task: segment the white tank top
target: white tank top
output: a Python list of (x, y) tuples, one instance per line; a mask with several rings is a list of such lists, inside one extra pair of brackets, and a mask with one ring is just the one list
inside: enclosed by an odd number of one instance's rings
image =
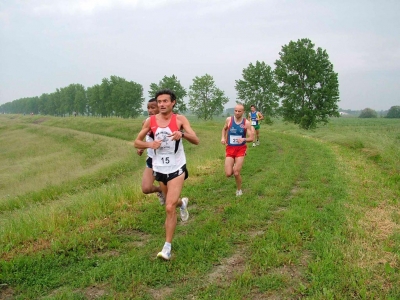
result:
[(182, 166), (186, 164), (186, 159), (183, 146), (182, 140), (176, 141), (172, 140), (172, 137), (167, 137), (173, 132), (179, 130), (176, 119), (176, 114), (172, 114), (170, 122), (167, 127), (158, 127), (155, 116), (150, 116), (150, 123), (151, 129), (154, 134), (154, 140), (162, 140), (160, 148), (154, 150), (153, 163), (153, 170), (160, 173), (165, 174), (169, 174), (179, 170)]

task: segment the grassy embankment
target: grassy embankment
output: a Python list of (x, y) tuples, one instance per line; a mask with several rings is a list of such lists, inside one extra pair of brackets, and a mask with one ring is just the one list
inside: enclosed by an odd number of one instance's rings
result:
[(223, 172), (224, 150), (219, 141), (223, 119), (205, 123), (193, 120), (192, 124), (202, 143), (196, 147), (185, 142), (190, 177), (185, 184), (183, 195), (189, 196), (191, 217), (188, 222), (178, 224), (173, 244), (173, 259), (169, 262), (158, 261), (154, 258), (164, 242), (164, 213), (155, 196), (141, 195), (140, 186), (145, 157), (138, 157), (129, 142), (136, 136), (142, 120), (82, 118), (62, 118), (0, 115), (0, 124), (0, 298), (21, 299), (340, 299), (400, 299), (400, 120), (372, 119), (335, 119), (327, 126), (309, 133), (278, 121), (272, 126), (262, 125), (260, 147), (249, 148), (242, 174), (244, 179), (244, 195), (236, 199), (234, 179), (225, 177)]

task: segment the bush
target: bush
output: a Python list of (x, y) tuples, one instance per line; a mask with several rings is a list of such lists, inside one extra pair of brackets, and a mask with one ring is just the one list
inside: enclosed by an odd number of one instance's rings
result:
[(378, 116), (377, 112), (374, 110), (370, 108), (364, 108), (366, 109), (362, 110), (360, 115), (359, 118), (377, 118)]
[(400, 106), (392, 106), (389, 110), (386, 116), (386, 118), (400, 118)]

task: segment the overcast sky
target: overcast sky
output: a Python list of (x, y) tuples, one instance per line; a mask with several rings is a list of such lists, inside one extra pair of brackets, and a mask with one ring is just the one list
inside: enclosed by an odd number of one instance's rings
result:
[(340, 108), (358, 110), (369, 107), (378, 110), (386, 110), (395, 105), (400, 105), (400, 0), (315, 0), (294, 1), (272, 0), (40, 0), (0, 1), (0, 104), (26, 97), (38, 96), (75, 83), (90, 87), (113, 75), (142, 84), (147, 99), (150, 83), (157, 83), (165, 76), (175, 75), (187, 90), (195, 77), (210, 74), (214, 79), (217, 87), (223, 90), (230, 100), (226, 107), (232, 107), (236, 102), (235, 80), (242, 79), (242, 70), (252, 63), (263, 61), (273, 67), (284, 44), (304, 38), (310, 39), (315, 45), (327, 51), (330, 60), (339, 76)]

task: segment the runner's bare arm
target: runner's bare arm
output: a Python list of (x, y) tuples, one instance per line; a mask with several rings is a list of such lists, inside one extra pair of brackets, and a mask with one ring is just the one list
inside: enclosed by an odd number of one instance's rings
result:
[(226, 143), (227, 132), (229, 125), (230, 117), (226, 119), (224, 126), (222, 130), (221, 143), (225, 145)]
[(182, 138), (186, 139), (187, 140), (191, 143), (197, 145), (199, 144), (199, 139), (194, 131), (191, 127), (189, 122), (185, 116), (181, 115), (177, 115), (177, 119), (178, 127), (184, 129), (184, 134), (180, 131), (176, 131), (171, 134), (173, 138), (173, 140), (178, 140)]
[(245, 126), (247, 130), (246, 129), (246, 133), (247, 133), (249, 137), (247, 139), (246, 137), (246, 142), (253, 142), (254, 138), (254, 128), (251, 124), (251, 122), (247, 121), (246, 122)]
[(134, 142), (134, 147), (138, 149), (144, 149), (148, 148), (157, 149), (160, 147), (161, 141), (157, 141), (149, 142), (143, 141), (146, 135), (150, 130), (150, 119), (147, 119), (144, 123), (140, 132), (139, 132), (137, 137)]
[[(140, 157), (144, 152), (145, 148), (140, 148), (142, 149), (137, 149), (137, 153)], [(146, 120), (143, 120), (142, 124), (142, 128), (144, 124)]]
[(263, 120), (264, 118), (263, 114), (260, 112), (258, 112), (258, 120)]

